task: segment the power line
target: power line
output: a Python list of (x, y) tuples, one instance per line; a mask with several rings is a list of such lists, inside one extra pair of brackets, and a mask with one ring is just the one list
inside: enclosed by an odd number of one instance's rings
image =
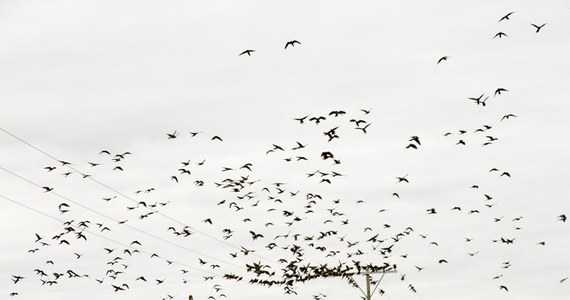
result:
[[(103, 213), (97, 211), (73, 200), (69, 198), (59, 194), (51, 190), (50, 193), (69, 202), (79, 206), (96, 214), (115, 222), (128, 228), (163, 242), (182, 249), (199, 255), (205, 257), (233, 266), (240, 269), (244, 269), (243, 267), (230, 262), (225, 261), (221, 259), (216, 258), (206, 254), (198, 252), (189, 248), (167, 240), (145, 231), (137, 228), (125, 223), (121, 223), (121, 222)], [(37, 187), (42, 188), (42, 186), (20, 175), (1, 166), (0, 165), (0, 169), (7, 173), (12, 175)]]
[[(39, 210), (24, 204), (20, 202), (0, 194), (0, 198), (6, 200), (23, 207), (34, 212), (57, 221), (63, 224), (67, 222), (56, 217), (50, 215)], [(80, 230), (86, 232), (87, 232), (93, 235), (111, 242), (128, 248), (134, 249), (140, 252), (145, 254), (152, 255), (150, 252), (133, 247), (132, 246), (115, 240), (104, 236), (84, 228)], [(180, 262), (172, 260), (167, 260), (168, 261), (173, 263), (179, 265), (202, 272), (214, 275), (221, 276), (223, 275), (207, 270), (202, 270)], [(165, 260), (165, 258), (160, 257), (161, 259)], [(73, 227), (73, 224), (68, 226)]]
[[(232, 244), (201, 231), (161, 212), (147, 207), (147, 209), (161, 216), (177, 223), (181, 225), (186, 226), (196, 232), (225, 245), (239, 250), (242, 248)], [(60, 163), (63, 162), (62, 161), (30, 143), (10, 132), (0, 127), (0, 130), (17, 140), (26, 145), (48, 157)], [(87, 177), (92, 181), (109, 190), (120, 195), (134, 203), (138, 203), (138, 201), (110, 186), (91, 177)], [(272, 263), (279, 264), (278, 262), (268, 258), (266, 258), (254, 253), (251, 254), (251, 255), (267, 261)], [(65, 166), (72, 170), (81, 174), (85, 174), (69, 164), (65, 164)], [(37, 186), (39, 185), (33, 184)]]

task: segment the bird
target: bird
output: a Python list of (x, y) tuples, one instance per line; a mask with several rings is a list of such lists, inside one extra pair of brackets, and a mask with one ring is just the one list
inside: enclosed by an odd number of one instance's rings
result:
[(404, 182), (409, 183), (409, 181), (406, 177), (409, 175), (407, 174), (404, 176), (400, 177), (396, 177), (397, 181), (398, 179), (398, 183), (400, 182)]
[(299, 44), (302, 44), (300, 42), (296, 40), (294, 40), (286, 42), (284, 49), (287, 49), (288, 46), (290, 46), (294, 47), (296, 43), (297, 44), (301, 45)]
[(509, 113), (511, 114), (504, 115), (501, 119), (500, 121), (502, 121), (506, 119), (508, 119), (512, 117), (517, 117), (516, 115)]
[(214, 136), (210, 139), (212, 140), (216, 140), (223, 141), (222, 138), (216, 135), (217, 136)]
[(36, 239), (34, 242), (39, 242), (43, 237), (42, 238), (39, 234), (35, 233)]
[(411, 143), (412, 141), (418, 143), (416, 144), (421, 145), (420, 141), (418, 136), (412, 136), (409, 140)]
[(366, 126), (362, 127), (357, 127), (354, 129), (358, 129), (364, 131), (362, 132), (366, 134), (367, 133), (366, 129), (372, 124), (370, 123), (369, 122)]
[(503, 289), (508, 292), (508, 288), (506, 286), (502, 285), (498, 288), (501, 289)]
[(298, 118), (292, 118), (297, 121), (301, 124), (304, 124), (305, 119), (309, 117), (309, 115), (306, 115), (306, 116)]
[(567, 218), (568, 217), (564, 214), (562, 214), (558, 216), (558, 220), (563, 221), (561, 222), (566, 222)]
[(501, 20), (497, 21), (500, 22), (504, 20), (510, 20), (509, 17), (515, 12), (513, 11), (512, 11), (508, 13), (499, 19)]
[(485, 102), (486, 98), (485, 100), (481, 100), (484, 95), (485, 94), (482, 94), (478, 97), (470, 97), (467, 99), (474, 101), (477, 105), (481, 105), (485, 106), (486, 105)]
[(296, 146), (290, 150), (296, 150), (304, 148), (307, 146), (306, 144), (304, 145), (297, 141), (296, 144), (297, 142), (297, 146)]
[(498, 33), (494, 35), (493, 39), (497, 37), (501, 38), (504, 37), (508, 37), (508, 35), (503, 32), (498, 32)]
[(539, 33), (539, 31), (547, 24), (545, 23), (539, 26), (535, 24), (531, 23), (530, 25), (531, 25), (536, 29), (535, 33)]
[(240, 56), (246, 54), (249, 56), (251, 56), (251, 53), (256, 52), (256, 50), (248, 49), (246, 50), (245, 50), (238, 55)]
[(177, 138), (178, 134), (176, 130), (172, 133), (166, 133), (166, 134), (168, 138), (169, 139), (173, 139)]
[(66, 161), (61, 160), (57, 160), (63, 165), (61, 166), (70, 165), (71, 165), (71, 163)]
[(320, 117), (312, 117), (308, 120), (310, 121), (314, 121), (317, 126), (321, 121), (326, 120), (326, 117), (322, 116), (318, 116)]
[(443, 61), (445, 61), (450, 57), (448, 56), (444, 56), (440, 58), (439, 58), (436, 64), (436, 65)]
[(504, 88), (497, 88), (494, 93), (494, 96), (498, 95), (496, 94), (501, 95), (502, 92), (507, 92), (508, 90)]

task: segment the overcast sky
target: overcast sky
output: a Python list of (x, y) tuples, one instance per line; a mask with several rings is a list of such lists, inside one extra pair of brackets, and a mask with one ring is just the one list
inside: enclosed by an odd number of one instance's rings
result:
[[(568, 173), (570, 145), (567, 141), (570, 86), (570, 4), (566, 1), (410, 1), (0, 1), (0, 224), (2, 231), (0, 265), (0, 297), (19, 299), (165, 299), (186, 299), (190, 293), (197, 299), (355, 299), (363, 294), (341, 278), (317, 279), (295, 285), (296, 295), (286, 295), (282, 286), (266, 287), (247, 283), (257, 275), (247, 271), (246, 264), (261, 263), (280, 281), (297, 245), (303, 250), (301, 265), (397, 264), (397, 273), (385, 274), (373, 298), (398, 299), (566, 299), (570, 293), (569, 222), (561, 222), (561, 215), (570, 216)], [(241, 281), (222, 279), (226, 273), (244, 277)], [(55, 239), (67, 226), (76, 230)], [(364, 276), (353, 277), (364, 289)], [(323, 160), (322, 152), (330, 152), (335, 157)], [(319, 124), (309, 119), (325, 116)], [(69, 278), (68, 269), (81, 277)], [(345, 111), (336, 118), (330, 111)], [(285, 49), (287, 41), (299, 41)], [(379, 242), (368, 241), (377, 234)]]

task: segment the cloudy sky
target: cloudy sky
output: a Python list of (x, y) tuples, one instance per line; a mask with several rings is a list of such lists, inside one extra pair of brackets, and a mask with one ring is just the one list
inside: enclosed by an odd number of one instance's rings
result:
[[(385, 274), (373, 298), (400, 299), (566, 299), (570, 293), (569, 222), (561, 222), (559, 215), (570, 215), (568, 176), (570, 145), (564, 138), (569, 129), (570, 5), (567, 1), (331, 1), (0, 1), (0, 229), (0, 295), (23, 299), (169, 299), (186, 299), (190, 293), (197, 299), (356, 299), (363, 294), (342, 278), (317, 279), (294, 285), (297, 295), (287, 295), (282, 286), (249, 285), (251, 278), (282, 280), (286, 265), (300, 256), (291, 249), (302, 248), (299, 265), (397, 264), (397, 273)], [(262, 264), (274, 277), (248, 272), (246, 265)], [(222, 279), (227, 273), (242, 277), (241, 281)], [(364, 276), (353, 277), (364, 289)], [(333, 158), (323, 159), (322, 152), (332, 153)], [(300, 41), (284, 50), (287, 41)], [(309, 119), (325, 117), (319, 124)], [(346, 112), (335, 117), (330, 111)]]

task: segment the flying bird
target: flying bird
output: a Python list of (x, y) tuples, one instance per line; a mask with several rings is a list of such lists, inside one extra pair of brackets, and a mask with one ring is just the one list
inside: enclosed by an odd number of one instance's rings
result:
[(504, 88), (497, 88), (494, 93), (494, 96), (498, 95), (496, 94), (501, 95), (502, 92), (508, 92), (508, 90)]
[(436, 64), (436, 65), (442, 62), (442, 61), (446, 61), (449, 57), (450, 58), (449, 56), (444, 56), (440, 58), (439, 58)]
[(512, 117), (517, 117), (516, 115), (512, 114), (506, 114), (508, 115), (504, 115), (501, 119), (500, 121), (502, 121), (506, 119), (508, 119)]
[(536, 29), (535, 33), (539, 33), (539, 32), (542, 28), (543, 27), (547, 24), (545, 23), (539, 26), (535, 24), (531, 23), (532, 26)]
[(499, 19), (501, 20), (497, 21), (500, 22), (504, 20), (510, 20), (509, 17), (515, 12), (513, 11), (511, 12), (510, 12)]
[(302, 44), (300, 42), (296, 40), (291, 40), (293, 41), (288, 41), (285, 45), (284, 49), (287, 49), (288, 46), (290, 46), (294, 47), (296, 43), (297, 44), (301, 45), (299, 44)]
[(177, 131), (172, 132), (174, 133), (166, 133), (166, 134), (168, 138), (169, 139), (173, 139), (177, 138), (178, 134)]
[(498, 32), (498, 33), (494, 35), (493, 39), (497, 37), (501, 38), (504, 37), (508, 37), (508, 35), (503, 32)]
[(318, 116), (320, 117), (312, 117), (308, 120), (310, 121), (314, 121), (316, 125), (317, 124), (318, 125), (321, 121), (326, 120), (326, 117), (322, 116)]
[(396, 177), (397, 181), (398, 179), (398, 183), (400, 182), (404, 182), (409, 183), (408, 179), (406, 178), (408, 175), (407, 173), (405, 176), (401, 177)]
[(251, 56), (251, 53), (255, 52), (257, 50), (253, 50), (249, 49), (247, 50), (245, 50), (238, 55), (240, 56), (246, 54), (249, 56)]

